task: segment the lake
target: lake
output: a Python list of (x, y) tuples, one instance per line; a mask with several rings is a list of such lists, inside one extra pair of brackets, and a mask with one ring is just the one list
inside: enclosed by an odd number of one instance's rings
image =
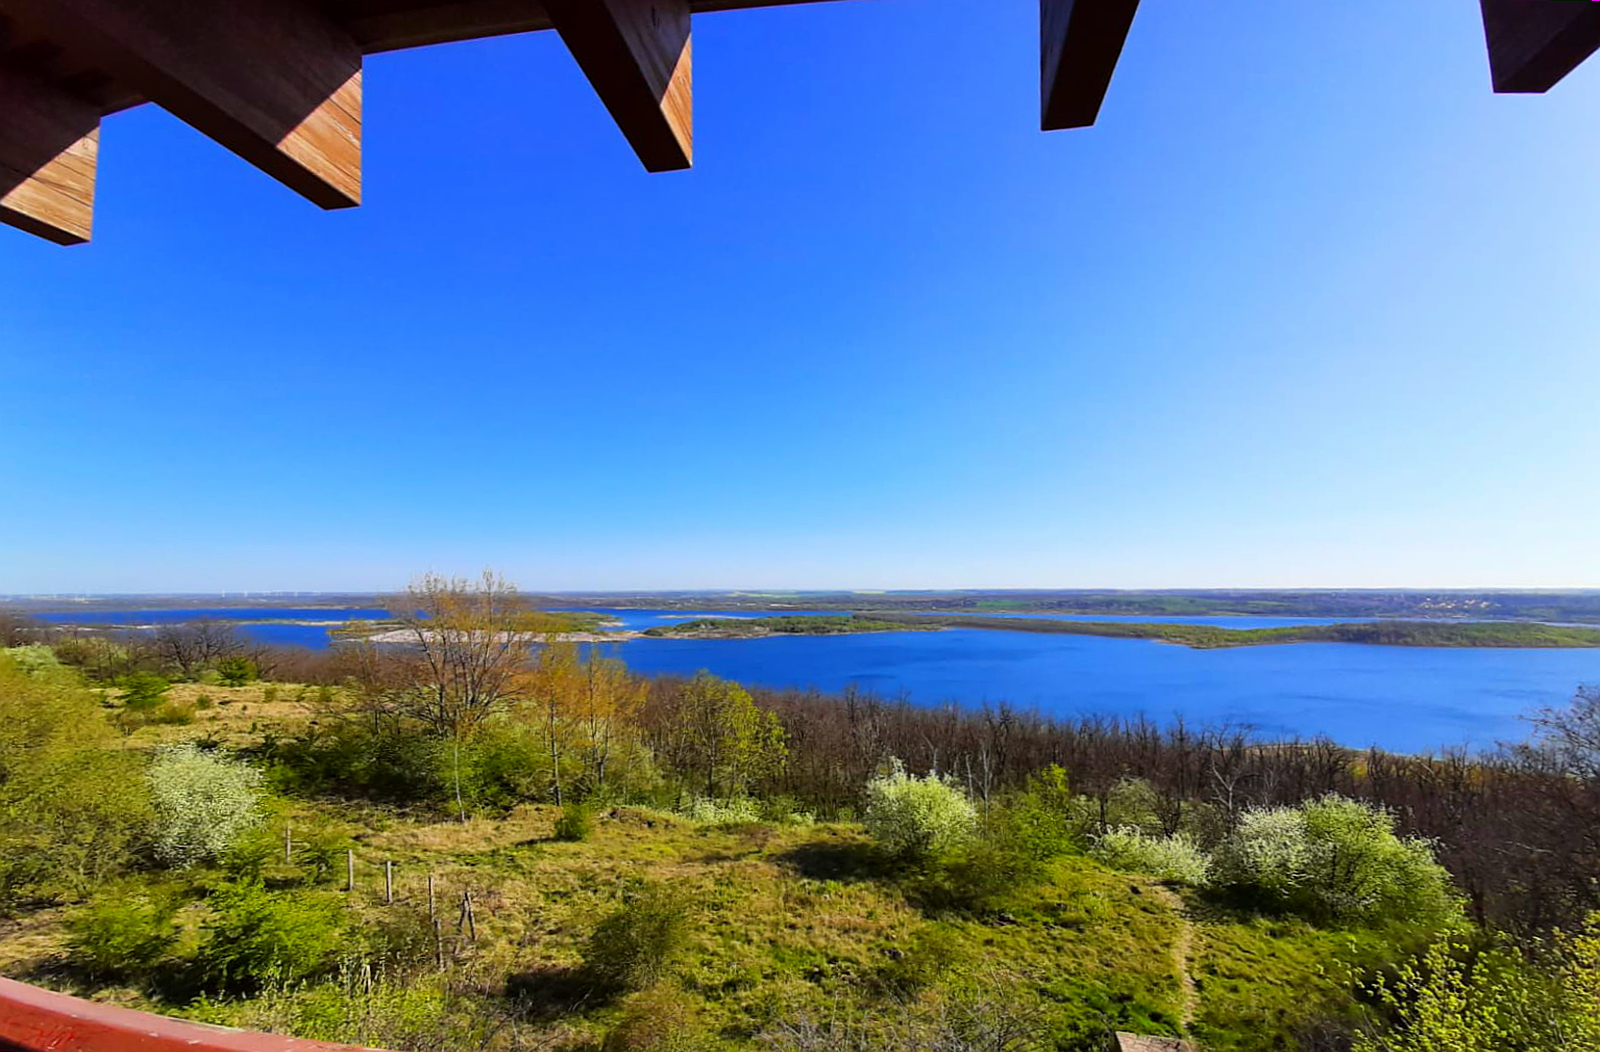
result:
[[(1342, 644), (1305, 644), (1202, 650), (1149, 641), (982, 630), (829, 636), (804, 636), (738, 640), (638, 639), (602, 648), (645, 674), (691, 674), (701, 669), (750, 684), (838, 691), (849, 685), (926, 704), (952, 700), (970, 704), (1001, 700), (1055, 714), (1144, 714), (1164, 720), (1179, 714), (1194, 722), (1226, 722), (1252, 726), (1265, 736), (1324, 734), (1348, 745), (1419, 751), (1457, 745), (1480, 747), (1526, 735), (1520, 716), (1542, 705), (1563, 703), (1583, 683), (1600, 683), (1600, 650), (1537, 650), (1385, 647)], [(329, 623), (382, 616), (378, 610), (217, 608), (192, 610), (64, 612), (43, 616), (58, 623), (149, 625), (209, 617), (240, 622), (242, 631), (260, 642), (327, 647)], [(757, 617), (749, 611), (717, 613), (646, 610), (603, 610), (634, 631), (677, 620), (713, 616)], [(1327, 623), (1332, 619), (1167, 617), (1160, 621), (1248, 628)], [(1149, 617), (1080, 617), (1084, 620), (1151, 621)], [(323, 624), (249, 623), (263, 617)]]

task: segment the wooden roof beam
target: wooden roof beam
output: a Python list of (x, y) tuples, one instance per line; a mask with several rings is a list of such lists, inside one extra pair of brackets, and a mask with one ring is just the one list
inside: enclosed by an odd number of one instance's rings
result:
[(0, 202), (0, 221), (61, 245), (87, 242), (91, 237), (99, 135), (100, 107), (28, 72), (7, 68), (0, 70)]
[(1135, 15), (1139, 0), (1041, 0), (1041, 63), (1042, 129), (1046, 131), (1093, 126), (1096, 120)]
[(692, 166), (692, 73), (691, 10), (689, 0), (545, 0), (545, 9), (558, 32), (647, 170), (655, 172), (684, 169)]
[(1480, 0), (1485, 28), (1494, 91), (1498, 93), (1544, 93), (1600, 48), (1600, 4), (1567, 0)]
[(353, 37), (305, 0), (165, 0), (0, 0), (0, 11), (52, 39), (70, 41), (129, 89), (151, 100), (322, 207), (349, 207), (360, 202), (361, 52)]

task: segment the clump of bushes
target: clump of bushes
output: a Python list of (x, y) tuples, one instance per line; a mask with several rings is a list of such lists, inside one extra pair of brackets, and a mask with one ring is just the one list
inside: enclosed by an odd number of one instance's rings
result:
[(2, 649), (0, 653), (12, 661), (23, 672), (30, 675), (59, 670), (62, 666), (54, 651), (50, 647), (40, 644), (33, 644)]
[(620, 907), (598, 924), (583, 950), (584, 963), (594, 979), (609, 987), (626, 990), (641, 990), (652, 986), (667, 973), (687, 946), (689, 931), (688, 907), (684, 893), (668, 885), (646, 884), (631, 892)]
[(195, 962), (208, 988), (226, 992), (250, 991), (270, 983), (292, 983), (324, 973), (337, 952), (343, 930), (340, 903), (319, 893), (271, 892), (258, 882), (248, 881), (225, 885), (214, 893), (211, 900), (212, 913), (203, 926), (203, 939)]
[(1181, 832), (1167, 836), (1151, 836), (1129, 826), (1110, 830), (1095, 839), (1089, 854), (1108, 865), (1126, 871), (1146, 874), (1168, 882), (1198, 887), (1206, 885), (1210, 879), (1211, 859), (1187, 834)]
[(1301, 914), (1321, 921), (1366, 923), (1400, 920), (1424, 925), (1441, 923), (1460, 910), (1446, 870), (1435, 861), (1431, 843), (1418, 838), (1402, 838), (1395, 833), (1393, 816), (1382, 808), (1332, 795), (1294, 807), (1247, 811), (1219, 854), (1219, 878), (1234, 895), (1256, 905)]
[(886, 774), (867, 784), (864, 823), (868, 831), (883, 848), (895, 855), (908, 858), (927, 858), (961, 847), (971, 839), (977, 824), (976, 809), (959, 786), (935, 773), (920, 778), (909, 774), (896, 759)]
[(184, 867), (219, 858), (260, 818), (261, 774), (248, 765), (186, 744), (161, 749), (148, 771), (156, 815), (154, 842), (157, 856), (170, 865)]
[(132, 976), (146, 970), (169, 951), (179, 936), (176, 921), (177, 903), (174, 898), (149, 889), (129, 887), (112, 887), (72, 914), (67, 923), (69, 958), (76, 967), (98, 979)]
[(587, 840), (592, 833), (594, 826), (593, 810), (589, 805), (581, 803), (566, 804), (554, 825), (554, 838), (560, 841), (578, 842)]

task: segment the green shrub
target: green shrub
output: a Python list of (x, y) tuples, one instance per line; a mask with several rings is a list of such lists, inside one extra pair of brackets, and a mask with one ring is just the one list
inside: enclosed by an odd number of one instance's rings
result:
[(210, 710), (215, 706), (215, 702), (209, 694), (203, 693), (198, 695), (194, 703), (196, 708), (200, 710)]
[(1299, 913), (1315, 920), (1372, 923), (1394, 920), (1423, 925), (1440, 925), (1460, 912), (1447, 872), (1435, 861), (1431, 843), (1417, 838), (1401, 838), (1395, 833), (1393, 816), (1382, 808), (1330, 795), (1297, 807), (1248, 811), (1220, 854), (1221, 881), (1237, 896), (1259, 906)]
[(594, 824), (593, 811), (587, 804), (566, 804), (554, 827), (554, 837), (558, 840), (574, 842), (587, 840), (593, 831)]
[(681, 990), (658, 987), (633, 995), (624, 1007), (619, 1022), (606, 1036), (601, 1052), (705, 1052), (717, 1046), (698, 1021), (694, 1002)]
[(255, 881), (225, 885), (212, 895), (211, 914), (202, 927), (203, 936), (196, 963), (208, 988), (223, 991), (248, 991), (272, 982), (290, 983), (314, 976), (326, 970), (339, 949), (342, 931), (342, 911), (338, 901), (317, 893), (271, 892)]
[(954, 852), (943, 857), (932, 871), (924, 876), (918, 889), (929, 905), (981, 912), (992, 912), (1008, 904), (1022, 892), (1037, 884), (1045, 875), (1045, 864), (1026, 849), (1010, 841), (1003, 831), (997, 830), (990, 835), (971, 840)]
[(259, 819), (261, 774), (250, 766), (186, 744), (161, 749), (148, 772), (156, 810), (155, 843), (157, 855), (170, 865), (186, 866), (218, 858)]
[(895, 956), (892, 951), (890, 962), (880, 970), (880, 980), (891, 993), (904, 997), (912, 996), (937, 983), (968, 956), (966, 941), (959, 932), (941, 925), (932, 925), (918, 932), (907, 949)]
[(222, 684), (232, 687), (238, 687), (254, 681), (258, 678), (258, 669), (254, 661), (244, 656), (236, 655), (223, 658), (217, 664), (215, 669)]
[(1119, 828), (1111, 830), (1094, 840), (1090, 852), (1091, 856), (1111, 867), (1130, 872), (1147, 874), (1163, 881), (1194, 886), (1204, 886), (1209, 880), (1211, 860), (1186, 834), (1180, 833), (1164, 837), (1150, 836), (1134, 828)]
[(936, 774), (919, 778), (907, 774), (897, 759), (888, 773), (870, 782), (867, 787), (864, 821), (868, 831), (881, 846), (895, 855), (918, 858), (927, 857), (959, 847), (970, 839), (976, 826), (976, 809), (958, 786)]
[(686, 898), (672, 887), (649, 883), (629, 894), (620, 908), (601, 921), (588, 940), (583, 953), (585, 965), (596, 979), (607, 986), (628, 990), (642, 990), (652, 985), (669, 971), (686, 946), (690, 934)]
[(169, 702), (152, 711), (147, 719), (149, 723), (159, 725), (186, 726), (194, 723), (194, 707), (173, 702)]
[(277, 701), (279, 697), (279, 687), (274, 684), (270, 684), (263, 687), (261, 694), (261, 699), (263, 703), (272, 703)]
[(125, 708), (131, 712), (148, 712), (161, 705), (171, 685), (167, 679), (149, 672), (136, 672), (123, 678), (120, 685), (123, 691), (122, 699)]
[(113, 888), (93, 897), (92, 901), (71, 915), (67, 923), (69, 958), (76, 967), (96, 978), (132, 977), (147, 969), (168, 952), (179, 936), (176, 921), (177, 902), (171, 897), (145, 889)]
[(293, 861), (309, 884), (320, 884), (345, 871), (346, 852), (350, 847), (350, 840), (338, 829), (324, 824), (314, 824), (302, 831), (297, 828), (293, 836), (294, 842)]

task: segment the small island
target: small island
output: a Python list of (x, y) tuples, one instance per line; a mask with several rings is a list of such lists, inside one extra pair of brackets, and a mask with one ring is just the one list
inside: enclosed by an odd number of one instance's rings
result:
[(1600, 628), (1576, 627), (1524, 622), (1426, 621), (1387, 621), (1340, 623), (1269, 628), (1237, 629), (1208, 625), (1164, 623), (1098, 622), (992, 616), (882, 615), (878, 618), (914, 627), (981, 629), (1155, 640), (1203, 649), (1297, 643), (1343, 643), (1388, 646), (1506, 648), (1600, 648)]
[(1149, 640), (1205, 649), (1300, 643), (1338, 643), (1389, 646), (1471, 648), (1600, 648), (1600, 629), (1522, 622), (1426, 621), (1377, 621), (1240, 629), (1208, 625), (1148, 622), (1098, 622), (997, 616), (879, 613), (871, 615), (841, 613), (833, 615), (800, 615), (742, 618), (704, 618), (650, 628), (641, 634), (648, 638), (687, 639), (748, 639), (787, 635), (828, 635), (957, 629), (973, 629)]
[(782, 635), (824, 636), (881, 632), (934, 631), (944, 626), (937, 623), (923, 623), (900, 620), (883, 620), (849, 614), (747, 618), (705, 618), (649, 628), (642, 633), (644, 637), (687, 639), (746, 639)]

